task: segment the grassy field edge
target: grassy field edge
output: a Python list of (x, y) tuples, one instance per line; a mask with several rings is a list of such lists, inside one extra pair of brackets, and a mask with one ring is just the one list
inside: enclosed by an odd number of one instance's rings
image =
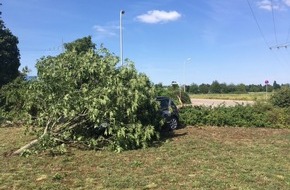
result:
[(287, 189), (290, 184), (290, 130), (284, 129), (209, 127), (186, 127), (166, 136), (162, 143), (152, 148), (123, 152), (119, 154), (107, 151), (87, 151), (76, 149), (70, 149), (66, 155), (53, 157), (48, 154), (33, 155), (29, 157), (6, 157), (5, 153), (19, 147), (34, 137), (23, 135), (24, 129), (17, 127), (0, 128), (0, 136), (2, 140), (0, 152), (1, 156), (0, 183), (0, 189)]

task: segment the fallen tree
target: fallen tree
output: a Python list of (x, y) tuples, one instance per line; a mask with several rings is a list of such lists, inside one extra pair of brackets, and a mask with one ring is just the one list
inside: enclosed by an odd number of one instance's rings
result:
[(33, 147), (41, 145), (42, 148), (51, 148), (59, 146), (60, 144), (65, 145), (78, 143), (85, 147), (97, 149), (107, 147), (117, 151), (129, 149), (141, 148), (149, 146), (151, 142), (159, 137), (158, 130), (162, 123), (158, 113), (158, 106), (155, 100), (155, 90), (152, 84), (146, 75), (137, 72), (132, 63), (127, 61), (125, 67), (117, 67), (118, 58), (103, 47), (96, 49), (90, 37), (86, 37), (65, 45), (66, 51), (58, 56), (52, 57), (44, 57), (39, 60), (36, 65), (38, 72), (38, 78), (30, 83), (26, 93), (27, 97), (22, 107), (22, 111), (26, 113), (25, 122), (30, 129), (38, 134), (38, 138), (34, 140), (17, 150), (12, 154), (20, 154)]

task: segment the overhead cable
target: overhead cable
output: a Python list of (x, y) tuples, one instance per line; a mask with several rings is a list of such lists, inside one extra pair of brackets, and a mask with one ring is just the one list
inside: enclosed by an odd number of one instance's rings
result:
[(248, 5), (251, 11), (253, 17), (257, 26), (262, 37), (267, 47), (270, 49), (270, 47), (265, 37), (261, 28), (257, 19), (257, 17), (256, 17), (251, 4), (249, 1), (250, 0), (247, 0)]
[(271, 6), (272, 18), (273, 22), (274, 32), (276, 44), (278, 44), (277, 36), (276, 25), (274, 11), (273, 0), (271, 0)]

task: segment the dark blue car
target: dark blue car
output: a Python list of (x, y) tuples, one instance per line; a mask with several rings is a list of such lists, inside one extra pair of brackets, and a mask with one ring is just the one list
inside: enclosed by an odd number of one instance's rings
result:
[(171, 130), (177, 129), (179, 125), (179, 115), (177, 106), (176, 106), (171, 98), (163, 96), (160, 96), (155, 99), (159, 102), (160, 102), (161, 113), (163, 118), (164, 118), (166, 123), (166, 127), (167, 127)]

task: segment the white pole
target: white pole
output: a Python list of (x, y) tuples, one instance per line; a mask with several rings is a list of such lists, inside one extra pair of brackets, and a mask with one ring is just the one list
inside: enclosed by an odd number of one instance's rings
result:
[(267, 98), (268, 88), (269, 81), (267, 80), (265, 81), (266, 91), (266, 102), (268, 98), (268, 96)]
[(186, 68), (185, 70), (186, 64), (187, 62), (191, 61), (191, 58), (187, 58), (185, 62), (184, 60), (184, 92), (186, 92), (186, 70), (185, 72)]
[(266, 102), (268, 99), (267, 95), (268, 89), (268, 84), (266, 84)]
[(122, 26), (122, 15), (126, 13), (124, 12), (126, 11), (122, 10), (120, 12), (120, 62), (122, 67), (123, 65), (123, 41)]

